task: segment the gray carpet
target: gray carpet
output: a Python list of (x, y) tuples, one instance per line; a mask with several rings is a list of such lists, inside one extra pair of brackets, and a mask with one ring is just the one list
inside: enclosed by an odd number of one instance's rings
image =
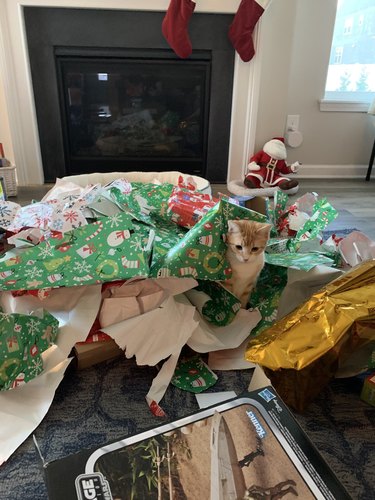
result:
[[(35, 432), (38, 441), (45, 460), (50, 461), (78, 452), (83, 448), (91, 448), (169, 421), (174, 420), (198, 410), (195, 395), (170, 386), (162, 402), (163, 407), (168, 415), (165, 420), (152, 416), (148, 409), (144, 397), (157, 370), (153, 367), (139, 367), (131, 360), (120, 358), (80, 371), (70, 368), (58, 389), (50, 411)], [(359, 400), (360, 383), (354, 379), (333, 381), (303, 415), (296, 415), (297, 420), (354, 499), (370, 500), (375, 498), (373, 487), (373, 472), (375, 468), (375, 447), (374, 436), (375, 408)], [(30, 436), (0, 469), (0, 500), (42, 500), (47, 498), (40, 458)], [(238, 394), (246, 390), (252, 375), (252, 370), (218, 372), (219, 379), (212, 391), (234, 390)]]

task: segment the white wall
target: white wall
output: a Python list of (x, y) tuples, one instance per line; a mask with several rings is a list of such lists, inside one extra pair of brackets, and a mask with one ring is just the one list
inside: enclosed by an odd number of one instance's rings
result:
[(256, 130), (256, 145), (260, 150), (264, 143), (273, 137), (284, 136), (285, 119), (288, 109), (288, 99), (289, 79), (293, 50), (293, 37), (296, 13), (296, 6), (297, 0), (282, 0), (282, 2), (273, 1), (263, 17), (260, 36), (261, 53), (262, 59), (261, 68), (259, 103)]
[(288, 148), (288, 162), (299, 161), (307, 165), (321, 165), (325, 167), (331, 165), (364, 166), (368, 162), (374, 138), (373, 118), (365, 113), (353, 112), (320, 112), (318, 100), (323, 97), (336, 9), (336, 0), (283, 0), (272, 2), (262, 26), (261, 38), (262, 46), (262, 70), (260, 86), (261, 90), (258, 114), (255, 145), (258, 150), (271, 137), (284, 135), (287, 114), (300, 115), (300, 129), (304, 138), (302, 145), (296, 149)]

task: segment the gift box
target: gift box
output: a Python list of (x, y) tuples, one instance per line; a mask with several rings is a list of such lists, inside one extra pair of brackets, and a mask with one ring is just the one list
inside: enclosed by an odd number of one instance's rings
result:
[(138, 499), (183, 498), (187, 499), (272, 498), (292, 498), (297, 497), (307, 500), (321, 498), (346, 500), (350, 497), (298, 424), (281, 399), (270, 385), (223, 403), (217, 404), (182, 419), (168, 423), (137, 435), (130, 436), (91, 450), (84, 450), (73, 455), (49, 462), (44, 465), (48, 496), (52, 500), (94, 498)]
[(168, 202), (168, 210), (171, 215), (171, 219), (179, 225), (183, 227), (190, 228), (194, 226), (203, 216), (209, 210), (218, 202), (218, 200), (207, 194), (202, 193), (190, 192), (185, 189), (174, 188)]
[(87, 368), (104, 361), (109, 361), (118, 357), (124, 354), (122, 349), (116, 344), (114, 340), (110, 339), (95, 342), (77, 343), (74, 348), (73, 352), (76, 362), (77, 369), (80, 370)]

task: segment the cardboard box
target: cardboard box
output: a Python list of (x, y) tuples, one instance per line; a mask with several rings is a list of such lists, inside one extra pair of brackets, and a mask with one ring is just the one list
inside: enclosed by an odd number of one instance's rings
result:
[(245, 196), (231, 195), (231, 197), (237, 200), (241, 206), (243, 206), (251, 210), (255, 211), (264, 215), (267, 215), (267, 206), (269, 198), (261, 196)]
[(82, 343), (77, 343), (74, 348), (73, 352), (76, 359), (76, 367), (80, 370), (94, 365), (101, 362), (113, 359), (124, 354), (122, 349), (118, 346), (114, 340), (110, 339), (110, 340)]
[(245, 207), (252, 210), (267, 216), (267, 205), (269, 198), (260, 196), (256, 196), (254, 197), (249, 199), (245, 201)]
[(92, 450), (85, 450), (71, 456), (45, 464), (44, 468), (49, 498), (53, 500), (96, 499), (156, 499), (161, 498), (216, 499), (245, 498), (293, 498), (297, 496), (304, 499), (350, 499), (349, 495), (328, 467), (271, 386), (267, 386), (223, 403), (217, 404), (188, 417)]

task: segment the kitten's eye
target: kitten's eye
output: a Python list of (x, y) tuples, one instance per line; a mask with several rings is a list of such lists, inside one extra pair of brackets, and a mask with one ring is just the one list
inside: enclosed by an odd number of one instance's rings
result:
[(241, 250), (242, 250), (242, 246), (240, 245), (235, 245), (236, 249)]
[(259, 247), (252, 247), (252, 252), (257, 252), (259, 249)]

